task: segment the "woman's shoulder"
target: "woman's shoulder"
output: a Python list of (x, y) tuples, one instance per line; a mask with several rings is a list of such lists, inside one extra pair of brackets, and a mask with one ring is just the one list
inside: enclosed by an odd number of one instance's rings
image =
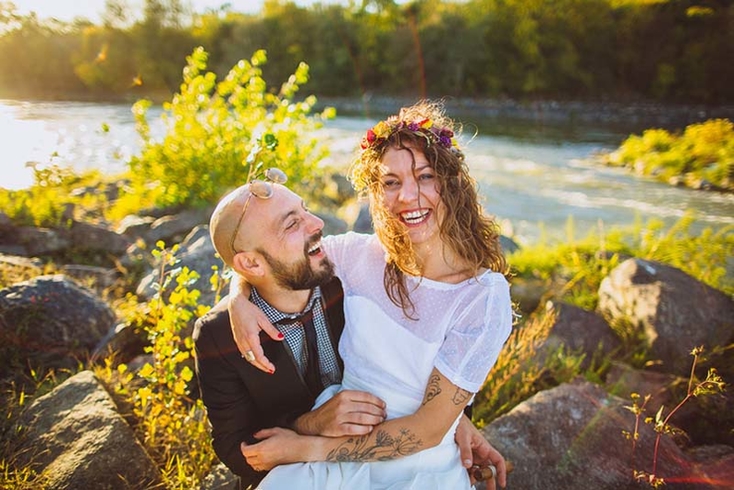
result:
[(373, 243), (379, 245), (379, 242), (374, 234), (357, 233), (357, 232), (350, 231), (342, 234), (324, 236), (321, 241), (328, 247), (362, 247)]
[(509, 289), (509, 283), (506, 277), (502, 274), (498, 272), (493, 271), (489, 269), (484, 269), (476, 276), (477, 282), (482, 286), (488, 288), (505, 287)]

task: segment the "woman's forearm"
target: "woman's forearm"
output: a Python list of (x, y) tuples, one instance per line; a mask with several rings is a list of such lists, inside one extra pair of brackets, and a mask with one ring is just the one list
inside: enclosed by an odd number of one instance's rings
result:
[(434, 368), (423, 404), (414, 414), (386, 421), (378, 425), (368, 435), (333, 438), (329, 437), (320, 437), (309, 450), (311, 461), (357, 462), (383, 461), (401, 458), (438, 445), (470, 399), (471, 393), (457, 387), (444, 378)]

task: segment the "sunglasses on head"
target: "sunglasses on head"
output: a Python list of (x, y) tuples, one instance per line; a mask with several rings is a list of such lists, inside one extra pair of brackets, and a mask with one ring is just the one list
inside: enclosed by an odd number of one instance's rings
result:
[(266, 200), (272, 197), (274, 192), (272, 184), (284, 184), (287, 180), (287, 176), (282, 170), (275, 168), (270, 168), (265, 171), (264, 180), (256, 179), (251, 181), (247, 184), (250, 193), (245, 202), (241, 213), (231, 238), (230, 245), (231, 250), (234, 255), (238, 253), (235, 247), (235, 242), (251, 199), (254, 196), (260, 199)]

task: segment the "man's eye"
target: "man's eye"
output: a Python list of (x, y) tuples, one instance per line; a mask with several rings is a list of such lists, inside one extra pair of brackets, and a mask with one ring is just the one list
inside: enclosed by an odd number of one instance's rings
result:
[(285, 230), (288, 231), (292, 230), (296, 228), (298, 224), (298, 222), (299, 221), (295, 220), (291, 222), (286, 226)]

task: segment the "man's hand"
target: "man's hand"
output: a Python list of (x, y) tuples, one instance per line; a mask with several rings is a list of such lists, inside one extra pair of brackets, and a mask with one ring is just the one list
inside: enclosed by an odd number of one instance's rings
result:
[(299, 417), (294, 423), (294, 428), (299, 434), (308, 435), (319, 435), (333, 437), (352, 435), (364, 435), (370, 433), (374, 426), (384, 421), (386, 416), (384, 401), (370, 393), (353, 390), (345, 390), (337, 394), (318, 408)]
[(276, 427), (277, 428), (262, 429), (253, 435), (261, 442), (249, 445), (242, 441), (240, 446), (241, 452), (251, 467), (257, 471), (268, 471), (278, 465), (309, 460), (309, 450), (311, 446), (309, 442), (314, 437), (301, 436), (290, 430)]
[[(469, 470), (474, 465), (484, 466), (491, 464), (495, 466), (497, 471), (497, 477), (486, 481), (487, 490), (496, 490), (498, 483), (501, 488), (505, 488), (506, 484), (506, 462), (502, 456), (484, 437), (467, 417), (463, 415), (458, 425), (455, 436), (455, 440), (460, 449), (461, 458), (463, 466)], [(470, 471), (470, 479), (472, 484), (477, 483)]]

